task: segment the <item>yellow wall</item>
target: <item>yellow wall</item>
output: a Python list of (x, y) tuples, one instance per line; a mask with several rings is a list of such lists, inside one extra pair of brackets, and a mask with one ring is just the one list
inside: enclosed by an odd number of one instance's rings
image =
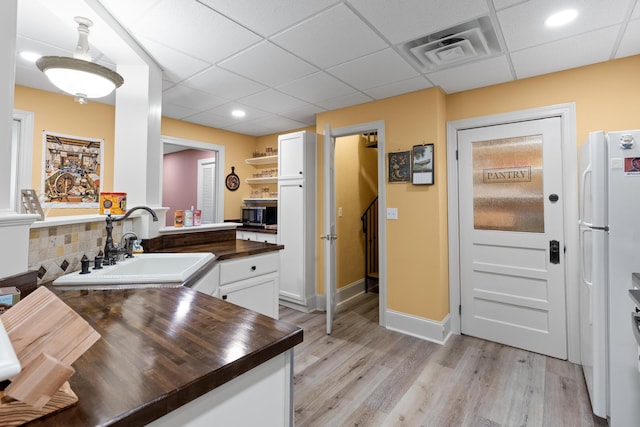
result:
[[(20, 86), (15, 86), (14, 108), (34, 113), (33, 175), (32, 186), (39, 195), (42, 191), (41, 187), (42, 161), (42, 130), (69, 135), (104, 139), (105, 147), (103, 163), (104, 173), (102, 191), (113, 191), (113, 177), (115, 114), (115, 106), (93, 102), (83, 105), (74, 102), (73, 97)], [(241, 200), (249, 191), (244, 179), (253, 173), (251, 166), (247, 165), (243, 159), (250, 157), (257, 141), (255, 137), (226, 131), (163, 117), (161, 125), (161, 135), (221, 145), (225, 146), (225, 175), (231, 172), (231, 166), (236, 166), (235, 171), (241, 179), (241, 186), (235, 193), (225, 189), (225, 219), (236, 219), (240, 217)], [(98, 214), (98, 208), (93, 209), (50, 209), (44, 213), (48, 216)]]
[(336, 216), (336, 234), (341, 237), (336, 241), (336, 255), (337, 259), (336, 274), (336, 287), (340, 288), (357, 282), (363, 278), (365, 262), (365, 244), (360, 217), (373, 199), (377, 194), (377, 150), (365, 147), (364, 138), (360, 135), (355, 135), (336, 139), (335, 161), (336, 181), (336, 207), (342, 210), (342, 216)]
[[(90, 138), (100, 138), (104, 140), (103, 177), (102, 188), (106, 191), (113, 191), (113, 171), (115, 112), (114, 106), (93, 102), (84, 105), (74, 102), (73, 97), (60, 95), (21, 86), (15, 86), (15, 92), (14, 109), (34, 112), (34, 128), (32, 181), (31, 188), (35, 189), (37, 194), (42, 194), (43, 152), (43, 131)], [(45, 209), (45, 216), (76, 215), (98, 213), (98, 208), (93, 209)]]
[(570, 102), (576, 102), (576, 130), (578, 147), (585, 141), (590, 131), (597, 130), (609, 131), (640, 128), (640, 107), (638, 101), (640, 97), (640, 54), (618, 60), (601, 63), (503, 84), (454, 94), (447, 96), (447, 120), (449, 121)]
[[(434, 88), (426, 90), (333, 111), (317, 114), (316, 133), (324, 133), (325, 124), (330, 123), (333, 129), (380, 120), (385, 122), (386, 142), (385, 162), (388, 152), (411, 150), (414, 144), (433, 143), (435, 147), (435, 184), (415, 186), (409, 183), (395, 184), (386, 184), (387, 207), (398, 207), (399, 220), (387, 220), (387, 304), (389, 309), (441, 321), (448, 312), (448, 280), (446, 186), (446, 167), (445, 96), (441, 90)], [(323, 258), (322, 243), (318, 241), (318, 291), (323, 294)], [(318, 140), (318, 183), (323, 181), (322, 138)], [(323, 192), (320, 184), (318, 190), (318, 225), (322, 224)], [(387, 176), (378, 179), (387, 181)]]

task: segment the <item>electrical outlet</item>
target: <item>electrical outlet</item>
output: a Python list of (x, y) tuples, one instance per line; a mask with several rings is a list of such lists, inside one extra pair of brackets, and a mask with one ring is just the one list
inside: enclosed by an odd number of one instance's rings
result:
[(392, 220), (397, 220), (398, 218), (398, 209), (396, 208), (387, 208), (387, 219)]
[(342, 217), (343, 215), (343, 211), (342, 207), (339, 207), (338, 210), (338, 217)]

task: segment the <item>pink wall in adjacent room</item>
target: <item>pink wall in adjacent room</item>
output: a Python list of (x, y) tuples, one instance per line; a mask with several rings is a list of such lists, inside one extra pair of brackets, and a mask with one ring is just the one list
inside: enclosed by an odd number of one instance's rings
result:
[(196, 205), (197, 199), (197, 185), (198, 159), (213, 158), (216, 154), (210, 151), (192, 150), (184, 150), (182, 151), (164, 155), (163, 166), (163, 184), (162, 205), (169, 208), (166, 217), (166, 226), (173, 226), (174, 210), (187, 210)]

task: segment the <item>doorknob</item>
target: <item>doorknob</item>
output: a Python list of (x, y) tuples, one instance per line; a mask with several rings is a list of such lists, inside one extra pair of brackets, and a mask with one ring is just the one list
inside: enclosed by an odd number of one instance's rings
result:
[(551, 240), (549, 243), (550, 253), (550, 262), (553, 264), (559, 264), (560, 262), (560, 246), (559, 241), (555, 240)]

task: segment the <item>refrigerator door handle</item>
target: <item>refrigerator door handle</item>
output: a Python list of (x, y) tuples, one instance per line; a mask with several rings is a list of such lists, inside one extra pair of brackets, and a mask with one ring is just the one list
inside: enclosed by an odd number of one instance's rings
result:
[(580, 209), (579, 216), (580, 222), (589, 227), (592, 224), (585, 223), (583, 222), (585, 217), (584, 218), (585, 204), (586, 204), (585, 197), (585, 192), (587, 177), (591, 172), (591, 168), (587, 167), (582, 174), (581, 180), (580, 193)]

